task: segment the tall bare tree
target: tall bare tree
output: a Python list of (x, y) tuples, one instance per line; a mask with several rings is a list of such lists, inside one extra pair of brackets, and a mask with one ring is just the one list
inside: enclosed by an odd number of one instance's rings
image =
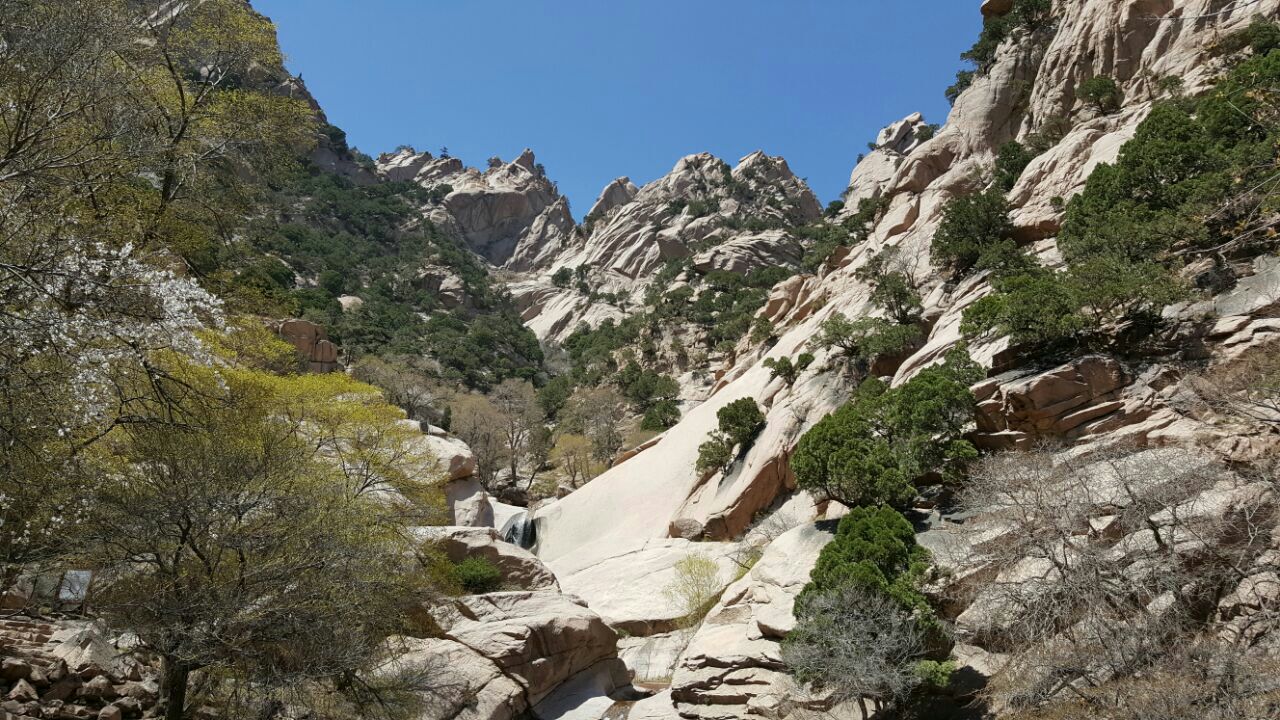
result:
[[(521, 466), (530, 463), (535, 449), (545, 456), (544, 417), (536, 392), (530, 383), (514, 379), (508, 379), (499, 384), (489, 395), (490, 401), (497, 410), (500, 421), (500, 433), (505, 444), (505, 454), (512, 484), (519, 486)], [(536, 468), (531, 471), (529, 480), (531, 484)]]

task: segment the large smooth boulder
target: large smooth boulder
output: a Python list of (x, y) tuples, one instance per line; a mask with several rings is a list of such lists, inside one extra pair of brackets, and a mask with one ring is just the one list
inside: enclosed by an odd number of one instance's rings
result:
[(339, 371), (342, 367), (338, 362), (339, 348), (329, 340), (325, 328), (309, 321), (298, 319), (291, 319), (281, 322), (276, 328), (278, 335), (284, 340), (293, 345), (306, 362), (309, 370), (315, 373), (325, 373)]
[(738, 569), (733, 560), (736, 545), (729, 543), (697, 543), (682, 539), (671, 538), (645, 541), (613, 547), (613, 554), (603, 557), (596, 556), (584, 567), (568, 563), (552, 564), (565, 592), (585, 598), (609, 625), (632, 636), (641, 637), (670, 632), (676, 629), (684, 611), (664, 590), (676, 583), (678, 563), (698, 554), (717, 562), (720, 587), (728, 586)]
[(507, 592), (457, 598), (434, 611), (447, 638), (470, 648), (492, 662), (503, 674), (519, 683), (529, 703), (536, 704), (567, 680), (601, 662), (616, 657), (618, 636), (597, 614), (576, 598), (553, 591)]
[(476, 457), (467, 444), (460, 439), (452, 436), (430, 434), (425, 437), (424, 442), (426, 448), (434, 456), (449, 480), (454, 481), (469, 477), (474, 474), (476, 466)]
[(418, 639), (406, 637), (395, 651), (394, 659), (380, 670), (389, 674), (409, 672), (427, 679), (429, 686), (418, 693), (424, 705), (421, 720), (513, 720), (523, 715), (530, 707), (523, 686), (480, 652), (454, 640), (439, 638)]
[(479, 481), (469, 477), (446, 484), (445, 489), (446, 502), (450, 512), (450, 523), (455, 526), (472, 527), (498, 527), (495, 504)]
[(435, 541), (452, 562), (457, 563), (469, 557), (481, 557), (495, 565), (502, 573), (504, 584), (525, 590), (558, 590), (559, 586), (554, 575), (537, 557), (525, 550), (500, 539), (495, 529), (478, 527), (431, 527), (421, 529), (421, 537)]

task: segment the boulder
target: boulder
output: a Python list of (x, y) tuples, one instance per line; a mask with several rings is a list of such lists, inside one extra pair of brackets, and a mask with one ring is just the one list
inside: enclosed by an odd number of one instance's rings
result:
[(6, 696), (7, 699), (18, 702), (29, 702), (39, 700), (39, 695), (36, 689), (24, 679), (19, 679)]
[(119, 691), (119, 695), (123, 697), (132, 698), (144, 702), (153, 702), (159, 696), (159, 685), (153, 680), (146, 680), (142, 681), (132, 681), (124, 683)]
[(55, 660), (64, 662), (66, 667), (73, 669), (81, 679), (87, 680), (98, 674), (106, 673), (118, 677), (129, 677), (134, 671), (138, 663), (114, 643), (108, 635), (104, 626), (98, 623), (82, 621), (63, 621), (51, 639), (49, 653)]
[(466, 478), (448, 483), (445, 487), (445, 494), (451, 517), (450, 522), (453, 526), (476, 527), (497, 527), (494, 503), (479, 481), (472, 478)]
[(567, 680), (601, 662), (617, 656), (617, 635), (597, 614), (572, 597), (553, 591), (509, 592), (459, 598), (438, 612), (445, 637), (470, 649), (492, 662), (502, 674), (518, 683), (529, 703), (536, 704)]
[(740, 718), (755, 715), (777, 718), (785, 717), (793, 706), (809, 702), (798, 695), (781, 659), (781, 640), (794, 623), (793, 602), (807, 582), (821, 550), (833, 537), (827, 528), (807, 524), (784, 533), (767, 546), (761, 558), (743, 578), (730, 585), (699, 628), (678, 663), (671, 682), (671, 696), (682, 718)]
[(83, 698), (103, 699), (109, 700), (117, 696), (117, 692), (110, 679), (105, 675), (98, 675), (88, 681), (79, 688), (78, 695)]
[(476, 466), (476, 457), (467, 444), (460, 439), (450, 436), (440, 436), (432, 434), (424, 436), (422, 442), (424, 447), (437, 461), (449, 480), (454, 481), (469, 477), (474, 474)]
[(19, 658), (4, 658), (0, 663), (0, 678), (6, 681), (12, 682), (31, 678), (33, 670), (32, 666), (27, 662)]
[(412, 672), (428, 679), (430, 686), (418, 694), (424, 705), (422, 720), (513, 720), (524, 715), (529, 706), (523, 687), (494, 663), (475, 650), (455, 641), (441, 638), (419, 639), (401, 639), (393, 660), (382, 669), (386, 673)]
[(327, 333), (323, 327), (309, 321), (298, 319), (281, 321), (276, 330), (280, 337), (294, 346), (306, 362), (311, 372), (320, 373), (334, 372), (342, 368), (338, 361), (339, 350), (328, 338)]
[(496, 530), (492, 528), (470, 527), (432, 527), (421, 529), (420, 536), (436, 542), (452, 562), (460, 562), (469, 557), (481, 557), (493, 563), (502, 573), (504, 584), (525, 590), (538, 590), (559, 589), (555, 576), (537, 557), (525, 550), (500, 539)]

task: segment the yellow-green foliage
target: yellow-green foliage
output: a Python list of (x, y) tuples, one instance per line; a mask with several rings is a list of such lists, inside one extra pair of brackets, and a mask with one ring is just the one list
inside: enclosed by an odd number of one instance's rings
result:
[(663, 590), (664, 595), (680, 614), (677, 624), (682, 628), (696, 627), (714, 606), (718, 599), (722, 588), (719, 576), (719, 565), (707, 555), (694, 553), (686, 556), (674, 565), (674, 578)]
[[(212, 665), (287, 682), (371, 667), (387, 637), (405, 631), (404, 600), (435, 591), (429, 549), (419, 549), (408, 527), (440, 521), (443, 507), (433, 463), (413, 443), (416, 431), (401, 424), (402, 412), (384, 402), (377, 390), (343, 375), (275, 375), (243, 363), (202, 364), (177, 353), (160, 353), (151, 359), (152, 375), (135, 377), (127, 423), (116, 426), (87, 452), (98, 481), (83, 489), (86, 509), (65, 539), (72, 550), (67, 562), (99, 572), (95, 606), (118, 628), (130, 630), (180, 674), (170, 680), (185, 685), (185, 673)], [(279, 348), (270, 339), (261, 338), (267, 356)], [(218, 350), (232, 343), (222, 336), (209, 345)], [(422, 559), (426, 572), (416, 572), (414, 558)], [(239, 348), (236, 359), (258, 355)]]

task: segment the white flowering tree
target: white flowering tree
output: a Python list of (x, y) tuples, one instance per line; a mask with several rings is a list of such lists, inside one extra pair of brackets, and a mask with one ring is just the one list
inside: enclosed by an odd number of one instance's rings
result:
[(151, 376), (157, 371), (149, 359), (158, 350), (199, 353), (195, 330), (219, 322), (219, 302), (193, 278), (189, 257), (208, 248), (229, 225), (216, 199), (243, 197), (234, 184), (252, 164), (272, 157), (262, 148), (291, 148), (309, 135), (309, 110), (299, 102), (245, 89), (256, 68), (280, 66), (270, 24), (235, 0), (207, 0), (181, 12), (148, 14), (141, 3), (118, 0), (14, 0), (0, 4), (0, 573), (6, 587), (27, 564), (40, 560), (79, 513), (76, 503), (85, 477), (79, 455), (113, 426), (131, 421), (126, 376)]

